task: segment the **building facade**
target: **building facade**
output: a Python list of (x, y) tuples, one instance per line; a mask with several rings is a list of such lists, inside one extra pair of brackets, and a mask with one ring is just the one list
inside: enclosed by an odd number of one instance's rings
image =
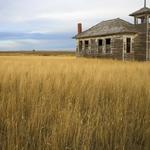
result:
[(82, 25), (80, 22), (78, 25), (78, 33), (75, 37), (76, 41), (76, 52), (77, 56), (88, 57), (109, 58), (123, 60), (136, 60), (143, 61), (150, 60), (150, 26), (149, 22), (150, 14), (150, 8), (146, 7), (146, 3), (145, 6), (141, 9), (129, 15), (133, 17), (134, 17), (134, 24), (128, 22), (119, 18), (114, 19), (110, 20), (104, 21), (96, 25), (85, 31), (82, 31)]

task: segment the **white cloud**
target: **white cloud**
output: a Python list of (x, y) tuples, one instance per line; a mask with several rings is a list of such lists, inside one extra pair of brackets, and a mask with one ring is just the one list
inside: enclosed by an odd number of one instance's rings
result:
[(54, 0), (56, 1), (50, 0), (12, 0), (4, 0), (6, 1), (0, 0), (0, 22), (6, 21), (7, 22), (24, 22), (41, 19), (53, 19), (57, 20), (57, 19), (66, 21), (67, 19), (71, 21), (73, 20), (75, 21), (81, 19), (79, 20), (83, 20), (88, 17), (90, 21), (91, 18), (97, 19), (95, 18), (107, 18), (115, 16), (119, 16), (122, 17), (143, 6), (143, 2), (138, 0), (137, 1), (133, 0), (119, 1), (121, 0), (107, 0), (103, 1), (97, 0), (78, 0), (74, 1), (66, 0)]
[(17, 41), (7, 40), (4, 41), (3, 39), (1, 42), (0, 40), (0, 50), (7, 50), (8, 49), (10, 50), (17, 49), (15, 48), (19, 46), (19, 43)]
[[(128, 0), (124, 1), (118, 0), (76, 0), (75, 1), (69, 0), (15, 0), (0, 0), (0, 32), (7, 32), (38, 33), (71, 33), (75, 34), (76, 30), (76, 24), (82, 21), (84, 29), (86, 29), (99, 22), (106, 19), (110, 19), (118, 17), (128, 20), (132, 21), (132, 18), (127, 15), (137, 10), (144, 6), (144, 0)], [(13, 48), (21, 46), (16, 44), (22, 42), (18, 41), (0, 41), (0, 49), (5, 45), (11, 46)], [(150, 0), (147, 4), (150, 5)], [(30, 45), (29, 41), (26, 43)]]
[(10, 40), (0, 41), (0, 49), (1, 51), (10, 50), (20, 50), (18, 51), (25, 50), (34, 50), (32, 49), (41, 50), (73, 50), (75, 45), (73, 40), (69, 39), (65, 40), (67, 39), (56, 40), (58, 39), (54, 40), (41, 40), (27, 39), (17, 40), (19, 39), (15, 40)]

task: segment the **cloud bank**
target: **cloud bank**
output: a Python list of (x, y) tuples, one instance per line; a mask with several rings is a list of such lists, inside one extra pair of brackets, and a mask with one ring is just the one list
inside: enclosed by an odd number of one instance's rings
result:
[(0, 0), (0, 50), (24, 50), (37, 49), (41, 50), (74, 49), (75, 45), (74, 41), (72, 38), (76, 33), (76, 24), (82, 21), (84, 29), (86, 29), (91, 26), (103, 20), (115, 18), (119, 17), (127, 20), (132, 22), (132, 18), (127, 16), (128, 14), (142, 7), (144, 2), (140, 0), (128, 0), (124, 1), (116, 0), (107, 0), (103, 1), (97, 0), (78, 0), (74, 1), (66, 0), (54, 0), (56, 1), (48, 0), (4, 0)]

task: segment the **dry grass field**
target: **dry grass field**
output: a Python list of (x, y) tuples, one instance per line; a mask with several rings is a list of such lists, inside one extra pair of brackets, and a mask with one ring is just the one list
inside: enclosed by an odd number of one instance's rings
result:
[(33, 56), (0, 56), (0, 149), (3, 150), (150, 150), (150, 63), (142, 62), (124, 62), (109, 60), (87, 59), (71, 57)]

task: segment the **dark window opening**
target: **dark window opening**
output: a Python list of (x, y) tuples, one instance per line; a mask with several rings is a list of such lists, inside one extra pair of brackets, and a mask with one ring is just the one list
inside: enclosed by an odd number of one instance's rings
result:
[(106, 45), (110, 45), (111, 43), (111, 39), (106, 39)]
[(85, 42), (85, 48), (87, 49), (89, 46), (89, 41), (87, 39)]
[(126, 40), (128, 41), (126, 41), (127, 45), (125, 46), (127, 46), (126, 51), (127, 53), (131, 53), (131, 38), (127, 38)]
[(100, 39), (98, 41), (98, 53), (101, 54), (103, 50), (103, 41), (104, 40)]
[(103, 40), (98, 40), (98, 46), (103, 46)]
[(141, 23), (145, 23), (145, 18), (143, 18), (145, 17), (141, 18)]
[(111, 54), (111, 39), (106, 39), (106, 53)]

